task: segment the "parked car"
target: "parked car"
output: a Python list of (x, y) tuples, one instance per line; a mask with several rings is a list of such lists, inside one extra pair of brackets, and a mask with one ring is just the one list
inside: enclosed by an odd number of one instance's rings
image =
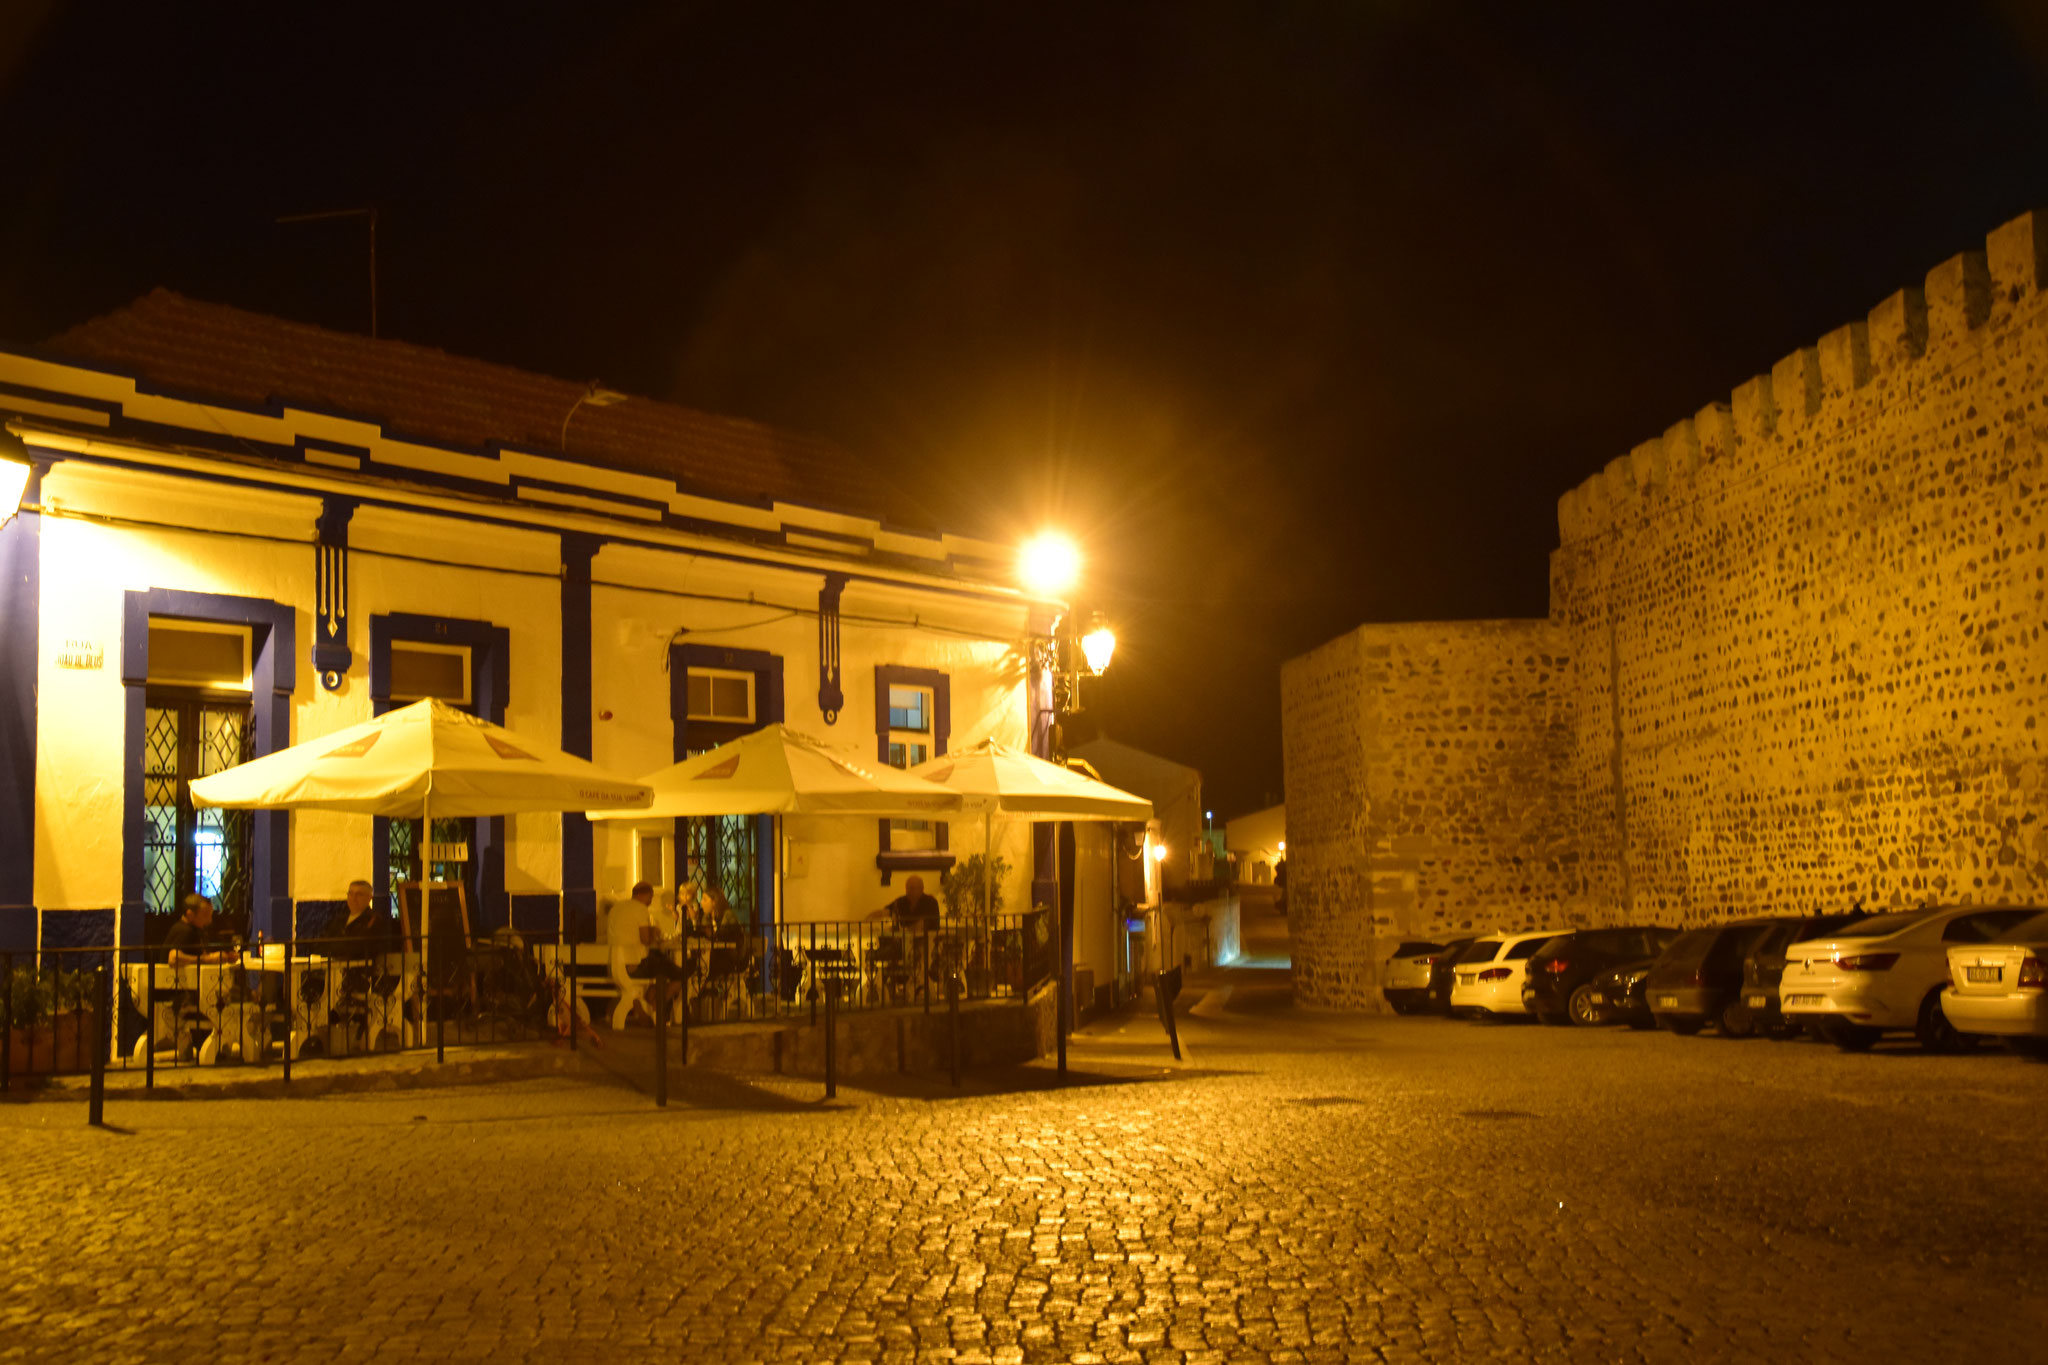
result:
[(1622, 1023), (1633, 1029), (1649, 1029), (1656, 1026), (1646, 1000), (1644, 984), (1658, 958), (1645, 957), (1617, 966), (1597, 975), (1590, 984), (1590, 1002), (1598, 1009), (1602, 1023)]
[(2048, 1059), (2048, 912), (2022, 922), (1999, 935), (1997, 942), (1974, 946), (1951, 946), (1947, 952), (1951, 983), (1941, 999), (1941, 1010), (1955, 1028), (1966, 1035), (1988, 1035), (2002, 1038), (2011, 1048)]
[(1478, 939), (1464, 951), (1455, 965), (1450, 1001), (1453, 1013), (1482, 1017), (1495, 1017), (1525, 1014), (1520, 990), (1529, 958), (1551, 939), (1563, 932), (1557, 929), (1492, 935)]
[(1792, 944), (1780, 984), (1781, 1010), (1786, 1017), (1808, 1022), (1843, 1050), (1867, 1049), (1887, 1031), (1911, 1031), (1929, 1051), (1952, 1051), (1969, 1043), (1944, 1014), (1942, 993), (1950, 985), (1948, 948), (1989, 944), (2038, 913), (2037, 909), (1952, 906), (1873, 916), (1825, 937)]
[(1524, 1007), (1544, 1023), (1589, 1025), (1604, 1022), (1594, 979), (1615, 966), (1658, 955), (1680, 936), (1677, 930), (1653, 926), (1586, 929), (1562, 934), (1541, 946), (1529, 961), (1522, 989)]
[(1478, 940), (1470, 937), (1461, 937), (1447, 942), (1442, 951), (1431, 957), (1429, 1009), (1433, 1012), (1446, 1015), (1451, 1013), (1450, 995), (1454, 982), (1455, 964), (1466, 950)]
[(1745, 959), (1743, 969), (1743, 997), (1752, 1031), (1777, 1039), (1796, 1037), (1802, 1030), (1798, 1024), (1785, 1019), (1780, 1010), (1779, 985), (1786, 959), (1786, 950), (1792, 943), (1827, 936), (1871, 916), (1871, 912), (1858, 909), (1847, 912), (1782, 922), (1772, 927), (1754, 943)]
[(1695, 1034), (1710, 1023), (1728, 1037), (1742, 1037), (1751, 1033), (1748, 1010), (1742, 998), (1744, 960), (1752, 946), (1773, 926), (1784, 921), (1778, 918), (1757, 918), (1700, 928), (1682, 935), (1657, 960), (1644, 982), (1646, 1000), (1658, 1026), (1683, 1035)]
[(1397, 1014), (1411, 1014), (1427, 1010), (1433, 1002), (1430, 989), (1435, 958), (1443, 952), (1446, 945), (1426, 940), (1410, 940), (1399, 943), (1384, 965), (1382, 995)]

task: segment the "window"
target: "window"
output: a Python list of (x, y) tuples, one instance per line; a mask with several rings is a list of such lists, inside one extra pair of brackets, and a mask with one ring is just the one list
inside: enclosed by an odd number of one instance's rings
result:
[(394, 704), (414, 702), (428, 698), (436, 698), (458, 708), (468, 708), (471, 703), (472, 664), (470, 646), (393, 641), (390, 647), (390, 699)]
[(144, 905), (148, 914), (178, 914), (181, 897), (193, 891), (208, 896), (222, 914), (244, 916), (251, 906), (251, 812), (194, 807), (189, 792), (191, 780), (233, 767), (254, 755), (248, 705), (210, 700), (154, 687), (147, 693), (144, 736), (143, 875)]
[(673, 884), (667, 874), (668, 852), (672, 841), (670, 837), (656, 832), (642, 831), (637, 834), (633, 872), (634, 882), (644, 881), (657, 888), (666, 888)]
[(152, 684), (246, 691), (250, 689), (250, 630), (245, 626), (151, 617), (148, 628), (148, 678)]
[[(906, 769), (926, 762), (934, 755), (932, 746), (934, 705), (933, 688), (890, 684), (888, 688), (888, 760), (891, 766)], [(938, 847), (934, 822), (927, 820), (891, 820), (890, 825), (890, 847), (892, 851), (930, 851)]]
[(687, 716), (688, 720), (724, 723), (753, 724), (755, 716), (755, 675), (750, 672), (690, 668), (687, 681)]

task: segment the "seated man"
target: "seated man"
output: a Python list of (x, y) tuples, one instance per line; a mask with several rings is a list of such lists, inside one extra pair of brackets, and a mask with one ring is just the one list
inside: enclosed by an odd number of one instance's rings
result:
[(393, 997), (398, 981), (395, 976), (377, 971), (382, 958), (393, 950), (392, 923), (390, 915), (372, 907), (373, 889), (368, 880), (356, 879), (349, 884), (346, 898), (347, 916), (323, 946), (331, 959), (350, 964), (342, 974), (339, 988), (346, 1013), (360, 1012), (366, 1043), (374, 1046), (380, 1033), (392, 1022), (398, 1004)]
[[(209, 1031), (213, 1025), (199, 1021), (202, 1012), (199, 975), (193, 969), (201, 965), (228, 965), (238, 960), (234, 948), (221, 942), (211, 931), (213, 904), (207, 896), (196, 892), (185, 895), (180, 902), (182, 912), (164, 938), (165, 963), (178, 971), (178, 985), (166, 1000), (161, 993), (157, 997), (159, 1008), (167, 1006), (172, 1018), (182, 1017)], [(174, 1051), (181, 1060), (189, 1057), (193, 1043), (193, 1030), (172, 1025)], [(219, 989), (231, 989), (224, 980)]]
[[(634, 886), (630, 899), (612, 906), (609, 913), (608, 939), (615, 970), (622, 964), (627, 975), (637, 980), (654, 979), (656, 989), (671, 1001), (678, 998), (688, 974), (662, 951), (663, 935), (651, 918), (654, 895), (652, 886), (643, 880)], [(641, 1014), (641, 1006), (637, 1002), (632, 1009), (635, 1016)]]
[(940, 927), (940, 911), (936, 899), (926, 894), (920, 876), (912, 875), (905, 880), (903, 894), (888, 904), (882, 912), (896, 928), (912, 933), (935, 931)]
[(236, 955), (232, 948), (217, 941), (210, 930), (213, 917), (213, 905), (208, 897), (195, 892), (185, 895), (181, 901), (181, 915), (172, 925), (164, 940), (167, 963), (176, 969), (201, 964), (220, 965), (235, 962)]

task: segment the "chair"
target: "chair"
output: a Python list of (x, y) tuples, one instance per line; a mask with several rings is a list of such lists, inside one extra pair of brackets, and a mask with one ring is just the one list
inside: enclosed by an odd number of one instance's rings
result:
[(868, 952), (866, 965), (872, 988), (885, 1000), (902, 997), (907, 994), (909, 983), (909, 969), (904, 940), (901, 936), (889, 935), (880, 938)]

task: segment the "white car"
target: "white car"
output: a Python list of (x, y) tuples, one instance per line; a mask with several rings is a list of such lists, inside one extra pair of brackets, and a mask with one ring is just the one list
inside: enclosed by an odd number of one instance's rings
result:
[(1868, 1049), (1884, 1032), (1911, 1031), (1929, 1051), (1952, 1051), (1967, 1041), (1943, 1011), (1941, 996), (1950, 983), (1948, 950), (1956, 946), (1985, 944), (2038, 913), (2034, 908), (1951, 907), (1878, 915), (1839, 929), (1827, 937), (1789, 946), (1779, 988), (1783, 1016), (1805, 1024), (1845, 1050)]
[(1942, 1000), (1943, 1012), (1961, 1033), (2001, 1036), (2015, 1049), (2048, 1057), (2048, 913), (2041, 913), (1999, 935), (1997, 943), (1951, 947), (1947, 954), (1951, 983)]
[(1453, 1013), (1486, 1016), (1523, 1015), (1528, 1013), (1521, 997), (1527, 962), (1545, 942), (1567, 931), (1560, 929), (1490, 935), (1474, 941), (1455, 962), (1450, 1001)]

